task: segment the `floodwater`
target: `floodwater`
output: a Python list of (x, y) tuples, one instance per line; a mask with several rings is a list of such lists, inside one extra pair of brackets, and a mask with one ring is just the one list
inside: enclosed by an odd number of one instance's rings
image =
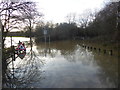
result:
[[(33, 49), (32, 47), (33, 52), (30, 53), (30, 48), (28, 42), (29, 42), (29, 38), (17, 37), (13, 38), (13, 45), (17, 45), (18, 41), (20, 40), (26, 43), (26, 47), (28, 43), (27, 51), (26, 55), (24, 59), (20, 59), (19, 56), (14, 62), (14, 66), (15, 70), (14, 75), (17, 79), (18, 77), (19, 82), (16, 82), (17, 80), (14, 81), (15, 87), (38, 88), (113, 88), (118, 87), (118, 59), (117, 57), (105, 54), (91, 50), (86, 49), (81, 46), (80, 41), (60, 41), (56, 42), (46, 43), (33, 44)], [(10, 63), (9, 68), (13, 67)], [(8, 41), (5, 41), (10, 43), (9, 39), (7, 38)]]

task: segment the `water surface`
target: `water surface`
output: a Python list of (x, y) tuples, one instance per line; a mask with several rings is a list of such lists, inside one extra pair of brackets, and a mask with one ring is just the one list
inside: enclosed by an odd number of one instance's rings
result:
[[(81, 48), (80, 41), (60, 41), (58, 42), (51, 42), (50, 44), (48, 43), (45, 44), (43, 41), (43, 43), (35, 44), (33, 45), (33, 49), (34, 53), (32, 54), (29, 53), (30, 51), (29, 46), (27, 49), (27, 54), (23, 60), (18, 59), (14, 62), (16, 66), (16, 68), (21, 66), (20, 62), (22, 62), (22, 64), (21, 71), (27, 70), (25, 69), (28, 68), (33, 68), (30, 70), (32, 73), (30, 77), (33, 79), (30, 79), (28, 83), (25, 85), (26, 87), (41, 88), (100, 88), (98, 87), (102, 88), (102, 87), (106, 88), (110, 88), (117, 87), (118, 81), (118, 72), (117, 67), (118, 69), (118, 64), (117, 62), (118, 58), (113, 56), (107, 55), (86, 49), (82, 47)], [(28, 71), (24, 72), (18, 72), (16, 73), (16, 77), (20, 77), (20, 73), (21, 75), (22, 76), (27, 77), (28, 73)], [(29, 42), (29, 40), (25, 39), (22, 40), (24, 41)], [(22, 83), (18, 86), (24, 87)], [(32, 55), (34, 54), (34, 58), (29, 56)], [(26, 59), (27, 57), (27, 61)], [(28, 62), (29, 60), (29, 64)]]

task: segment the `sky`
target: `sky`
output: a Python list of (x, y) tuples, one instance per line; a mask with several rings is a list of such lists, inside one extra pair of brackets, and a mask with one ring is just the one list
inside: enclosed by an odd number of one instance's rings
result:
[(105, 4), (105, 1), (109, 1), (107, 0), (23, 0), (26, 1), (31, 1), (36, 2), (38, 10), (38, 11), (43, 13), (44, 14), (43, 21), (45, 22), (49, 22), (47, 21), (54, 23), (59, 23), (66, 22), (66, 18), (65, 18), (68, 14), (73, 13), (77, 15), (75, 16), (77, 16), (85, 12), (86, 10), (91, 9), (92, 11), (96, 10), (100, 10), (100, 8), (103, 8)]
[(38, 3), (37, 4), (38, 6), (37, 7), (41, 13), (42, 12), (44, 15), (44, 21), (52, 21), (54, 23), (58, 23), (65, 22), (65, 17), (70, 13), (76, 13), (74, 14), (78, 15), (84, 12), (85, 10), (90, 9), (93, 11), (96, 10), (98, 10), (104, 6), (104, 3), (102, 3), (106, 0), (33, 0)]

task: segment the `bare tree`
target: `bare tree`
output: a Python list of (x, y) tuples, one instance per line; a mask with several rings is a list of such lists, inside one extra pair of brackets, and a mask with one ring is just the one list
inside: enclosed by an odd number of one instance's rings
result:
[(84, 11), (85, 12), (80, 15), (79, 16), (78, 23), (80, 27), (85, 28), (89, 25), (90, 22), (94, 21), (95, 17), (95, 13), (90, 10), (91, 9), (87, 9)]
[[(36, 22), (40, 21), (40, 19), (42, 15), (41, 13), (38, 13), (37, 9), (35, 7), (35, 3), (31, 2), (23, 2), (25, 1), (21, 2), (17, 2), (5, 1), (3, 2), (1, 2), (0, 5), (0, 16), (3, 27), (3, 37), (6, 37), (7, 33), (14, 29), (17, 29), (15, 28), (19, 29), (24, 28), (21, 26), (25, 26), (25, 25), (33, 27), (33, 24), (34, 26)], [(6, 38), (3, 38), (3, 43), (5, 39)], [(31, 22), (31, 26), (30, 24)], [(21, 25), (22, 24), (24, 25)]]
[(76, 21), (76, 13), (70, 13), (65, 17), (66, 19), (69, 24), (77, 22)]
[[(6, 37), (8, 32), (10, 32), (12, 30), (18, 28), (16, 29), (22, 28), (26, 26), (29, 26), (30, 33), (31, 31), (33, 26), (34, 28), (34, 26), (39, 19), (38, 18), (42, 16), (42, 14), (37, 12), (36, 8), (35, 7), (35, 3), (31, 2), (27, 2), (21, 1), (13, 2), (10, 0), (6, 0), (8, 1), (4, 1), (0, 2), (0, 17), (2, 24), (2, 36), (3, 34), (2, 41), (2, 54), (3, 52), (2, 56), (3, 54), (2, 59), (2, 64), (3, 68), (2, 66), (3, 85), (6, 81), (7, 83), (7, 78), (11, 78), (10, 77), (9, 75), (6, 75), (6, 72), (8, 64), (9, 64), (7, 60), (8, 60), (8, 57), (4, 56), (6, 55), (4, 43)], [(31, 57), (32, 59), (32, 54)], [(9, 56), (8, 54), (7, 56)]]
[[(34, 27), (35, 29), (35, 25), (36, 25), (40, 22), (41, 18), (43, 15), (42, 13), (38, 13), (38, 11), (37, 11), (35, 3), (31, 2), (31, 4), (30, 4), (23, 8), (25, 9), (21, 12), (22, 14), (22, 18), (20, 19), (23, 19), (25, 25), (29, 28), (30, 34), (30, 38), (31, 52), (32, 50), (32, 42), (31, 33), (33, 29)], [(25, 12), (25, 13), (24, 14), (24, 12)]]

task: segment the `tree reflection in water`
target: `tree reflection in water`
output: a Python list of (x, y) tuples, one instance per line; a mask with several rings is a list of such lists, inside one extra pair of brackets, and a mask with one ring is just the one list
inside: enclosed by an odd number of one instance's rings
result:
[[(44, 61), (38, 57), (37, 53), (35, 51), (31, 51), (27, 53), (24, 59), (17, 58), (13, 63), (14, 63), (14, 72), (13, 74), (12, 63), (9, 64), (8, 67), (6, 74), (7, 81), (6, 82), (4, 86), (4, 87), (11, 88), (25, 88), (32, 83), (36, 82), (38, 80), (42, 79), (41, 74), (43, 72), (41, 68), (44, 63)], [(9, 61), (11, 59), (10, 57)]]
[(101, 54), (103, 53), (98, 53), (94, 51), (90, 52), (92, 51), (85, 49), (83, 51), (83, 47), (82, 49), (81, 46), (76, 45), (76, 47), (74, 51), (73, 52), (67, 51), (61, 54), (67, 59), (65, 60), (67, 60), (71, 62), (82, 61), (82, 64), (85, 65), (92, 65), (90, 64), (94, 65), (93, 64), (97, 66), (98, 66), (99, 73), (97, 74), (100, 79), (99, 79), (101, 83), (105, 83), (106, 84), (102, 87), (108, 86), (109, 87), (118, 87), (118, 57), (107, 55)]
[[(57, 85), (60, 86), (61, 81), (58, 80), (61, 75), (64, 75), (63, 80), (62, 78), (60, 80), (62, 80), (64, 81), (68, 78), (71, 78), (67, 80), (69, 83), (69, 80), (74, 79), (71, 81), (74, 81), (71, 85), (78, 84), (77, 87), (100, 87), (106, 88), (108, 87), (110, 88), (117, 87), (118, 83), (118, 61), (117, 57), (109, 55), (107, 55), (101, 52), (96, 52), (98, 51), (92, 50), (93, 51), (84, 48), (80, 46), (79, 42), (77, 41), (61, 41), (59, 42), (52, 42), (51, 45), (50, 50), (51, 53), (48, 52), (48, 48), (45, 53), (50, 59), (51, 57), (54, 58), (50, 61), (51, 60), (46, 60), (51, 62), (50, 64), (48, 61), (46, 72), (49, 74), (52, 74), (47, 69), (49, 69), (53, 71), (52, 75), (54, 76), (54, 73), (60, 73), (56, 76), (57, 78), (53, 77), (54, 80), (52, 81), (58, 81), (60, 82), (58, 84), (54, 82), (53, 82), (54, 84), (52, 87), (57, 87)], [(39, 52), (39, 53), (43, 53), (45, 47), (46, 48), (43, 43), (39, 43), (41, 44), (38, 44), (37, 48)], [(77, 72), (70, 75), (73, 76), (75, 75), (78, 81), (80, 83), (76, 83), (75, 78), (75, 77), (69, 77), (69, 76), (71, 72)], [(86, 85), (86, 86), (83, 85), (84, 82), (82, 81), (80, 77), (83, 73), (84, 74), (83, 79), (85, 79)], [(49, 84), (45, 84), (50, 81), (52, 80), (50, 79), (48, 79), (50, 77), (46, 77), (48, 78), (45, 80), (49, 80), (47, 82), (42, 85), (49, 85), (49, 87), (51, 87)], [(77, 67), (77, 71), (76, 71), (72, 68)], [(63, 73), (62, 70), (64, 71), (67, 70), (67, 71)], [(66, 85), (67, 87), (67, 83), (63, 85)], [(58, 70), (60, 72), (57, 72)], [(60, 65), (63, 64), (65, 65)], [(47, 47), (49, 47), (48, 45)], [(57, 67), (57, 71), (56, 70)], [(78, 79), (77, 77), (78, 75)], [(73, 87), (75, 87), (74, 85)], [(67, 68), (68, 67), (70, 68)], [(52, 79), (52, 76), (51, 77)], [(86, 79), (87, 78), (89, 79)]]

